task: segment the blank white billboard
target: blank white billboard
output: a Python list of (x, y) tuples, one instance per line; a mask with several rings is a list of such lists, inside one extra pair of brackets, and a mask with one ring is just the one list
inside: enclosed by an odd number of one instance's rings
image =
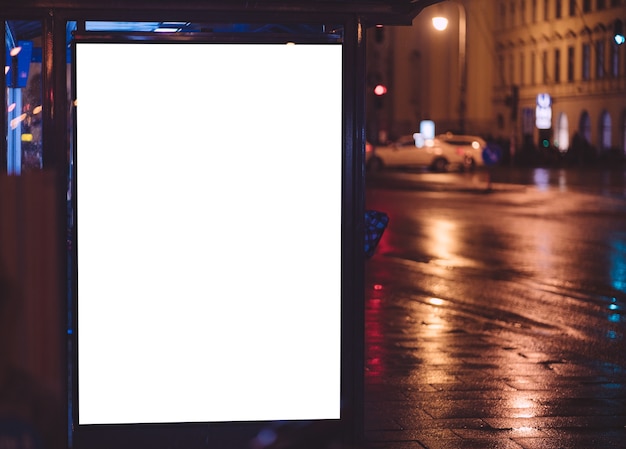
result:
[(108, 424), (340, 419), (342, 95), (342, 50), (340, 45), (214, 44), (189, 43), (81, 43), (76, 43), (76, 150), (78, 402), (78, 424)]

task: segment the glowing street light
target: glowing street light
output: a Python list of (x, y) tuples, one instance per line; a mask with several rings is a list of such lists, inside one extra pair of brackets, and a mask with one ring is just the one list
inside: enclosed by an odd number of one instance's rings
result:
[(437, 16), (432, 18), (432, 22), (435, 29), (439, 31), (442, 31), (446, 29), (448, 25), (448, 19), (444, 17)]
[[(452, 2), (458, 6), (459, 12), (458, 31), (459, 41), (459, 122), (460, 133), (464, 133), (465, 129), (466, 89), (467, 73), (466, 50), (467, 52), (466, 37), (467, 28), (466, 17), (466, 11), (464, 5), (458, 2)], [(439, 31), (444, 31), (447, 27), (448, 23), (448, 19), (444, 17), (439, 16), (432, 19), (433, 27)]]

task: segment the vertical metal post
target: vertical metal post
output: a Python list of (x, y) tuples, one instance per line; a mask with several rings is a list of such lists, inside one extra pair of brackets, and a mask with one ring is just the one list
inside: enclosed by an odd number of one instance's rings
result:
[[(61, 368), (60, 379), (67, 379), (68, 358), (66, 345), (67, 339), (66, 323), (67, 319), (68, 271), (67, 248), (67, 182), (68, 164), (67, 149), (67, 120), (66, 45), (65, 21), (50, 10), (43, 21), (42, 46), (42, 92), (43, 114), (42, 129), (43, 137), (42, 148), (43, 170), (53, 174), (54, 180), (54, 202), (57, 231), (55, 241), (57, 257), (56, 268), (59, 281), (57, 294), (53, 296), (58, 300), (58, 317), (61, 347), (57, 348), (61, 359)], [(69, 440), (61, 442), (66, 447), (70, 447)]]
[[(465, 7), (461, 0), (451, 1), (457, 5), (459, 17), (458, 18), (458, 82), (459, 96), (458, 117), (459, 123), (458, 127), (461, 134), (465, 133), (466, 100), (467, 84), (467, 44), (466, 40), (467, 30), (467, 16)], [(433, 17), (433, 25), (437, 30), (442, 31), (446, 29), (449, 21), (447, 18), (439, 17)]]
[(365, 172), (364, 167), (365, 135), (365, 96), (366, 92), (365, 73), (365, 29), (359, 17), (346, 22), (343, 51), (344, 152), (343, 157), (342, 240), (342, 390), (343, 399), (349, 403), (343, 403), (341, 420), (344, 424), (344, 433), (347, 447), (361, 447), (360, 441), (363, 437), (364, 351), (364, 259), (364, 210)]
[(467, 61), (466, 57), (467, 47), (466, 37), (467, 31), (466, 7), (459, 1), (454, 3), (458, 4), (459, 14), (459, 95), (459, 126), (461, 134), (465, 133), (466, 98), (467, 86)]
[(43, 169), (54, 169), (58, 168), (55, 148), (62, 143), (56, 141), (57, 136), (54, 135), (55, 128), (54, 123), (56, 118), (55, 101), (54, 68), (55, 64), (54, 57), (54, 47), (55, 25), (51, 11), (43, 22), (42, 41), (42, 97), (43, 109), (42, 134), (43, 134), (42, 147)]
[(3, 61), (0, 77), (0, 82), (1, 86), (0, 93), (0, 131), (1, 135), (0, 142), (0, 173), (7, 173), (7, 150), (7, 126), (8, 122), (7, 105), (6, 73), (4, 67), (4, 63), (6, 60), (6, 44), (7, 34), (5, 17), (0, 17), (2, 24), (0, 32), (0, 36), (2, 40), (2, 48), (0, 51), (0, 60)]

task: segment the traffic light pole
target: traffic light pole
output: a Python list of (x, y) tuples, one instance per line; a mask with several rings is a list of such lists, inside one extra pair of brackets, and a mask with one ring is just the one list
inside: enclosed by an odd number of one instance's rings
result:
[(466, 40), (467, 28), (466, 13), (465, 6), (460, 2), (454, 2), (458, 5), (459, 13), (459, 95), (459, 130), (461, 134), (465, 134), (466, 97), (467, 85), (467, 61), (466, 57), (467, 45)]

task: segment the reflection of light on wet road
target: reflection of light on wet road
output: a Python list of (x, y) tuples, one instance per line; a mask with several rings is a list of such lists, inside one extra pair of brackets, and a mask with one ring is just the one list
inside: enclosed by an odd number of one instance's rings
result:
[(455, 235), (456, 231), (456, 224), (446, 220), (433, 220), (428, 229), (428, 241), (430, 248), (429, 248), (438, 258), (445, 259), (450, 259), (457, 249), (457, 239)]
[(613, 237), (610, 242), (611, 247), (610, 258), (610, 262), (611, 266), (610, 271), (611, 281), (614, 288), (622, 292), (626, 293), (626, 235), (620, 234)]
[(558, 182), (559, 190), (562, 191), (566, 191), (567, 187), (566, 170), (562, 169), (560, 170), (559, 171)]
[[(450, 338), (456, 338), (450, 335), (450, 324), (447, 318), (448, 311), (445, 306), (451, 305), (446, 301), (436, 297), (431, 297), (417, 304), (414, 310), (416, 320), (415, 326), (410, 329), (411, 336), (419, 345), (422, 362), (421, 366), (416, 366), (412, 374), (415, 378), (419, 378), (426, 384), (445, 384), (454, 379), (454, 374), (445, 368), (453, 366), (456, 361), (450, 352)], [(424, 370), (424, 366), (429, 368)]]
[(444, 330), (446, 326), (446, 321), (442, 317), (442, 312), (439, 307), (444, 304), (444, 300), (437, 298), (429, 298), (428, 302), (432, 307), (430, 308), (430, 312), (423, 320), (421, 324), (424, 328), (426, 336), (431, 337), (439, 336), (442, 330)]
[[(610, 256), (610, 276), (612, 286), (617, 290), (626, 293), (626, 234), (620, 233), (612, 236), (610, 243), (611, 249)], [(609, 323), (613, 324), (617, 324), (621, 323), (623, 319), (620, 306), (616, 297), (612, 297), (608, 307), (609, 311), (608, 318)], [(618, 332), (611, 328), (606, 335), (609, 340), (617, 340), (625, 338), (623, 333)]]
[(544, 229), (539, 229), (535, 236), (535, 251), (531, 253), (532, 256), (535, 260), (540, 268), (545, 271), (552, 268), (552, 257), (553, 253), (552, 234)]
[[(512, 417), (517, 418), (531, 418), (536, 416), (536, 413), (534, 411), (537, 407), (537, 403), (530, 399), (523, 397), (515, 397), (505, 403), (504, 408), (509, 408), (514, 410), (511, 414)], [(522, 427), (515, 430), (521, 431), (525, 429), (531, 430), (531, 427)]]
[(462, 237), (456, 223), (443, 219), (433, 219), (428, 221), (425, 229), (426, 237), (424, 241), (424, 247), (428, 253), (432, 254), (434, 263), (441, 266), (448, 267), (473, 266), (475, 262), (466, 258), (460, 257)]
[(523, 409), (532, 408), (536, 406), (536, 405), (533, 401), (526, 398), (515, 398), (510, 401), (512, 403), (508, 404), (507, 404), (510, 408), (517, 409)]
[(372, 293), (370, 293), (370, 298), (367, 302), (365, 310), (365, 332), (366, 348), (367, 352), (366, 357), (366, 377), (373, 378), (381, 379), (384, 374), (384, 366), (383, 362), (384, 356), (383, 343), (384, 337), (382, 329), (382, 298), (379, 296), (383, 289), (383, 285), (379, 284), (375, 284), (372, 288)]
[(432, 336), (436, 334), (435, 330), (436, 331), (441, 331), (444, 327), (444, 326), (443, 322), (435, 322), (431, 319), (429, 322), (425, 322), (424, 324), (430, 332), (426, 334)]
[(533, 175), (533, 181), (535, 185), (538, 189), (543, 191), (548, 190), (550, 186), (549, 177), (549, 170), (540, 168), (534, 170)]
[(550, 189), (551, 185), (557, 187), (559, 191), (568, 191), (567, 176), (567, 170), (561, 169), (556, 172), (556, 179), (551, 179), (551, 170), (544, 168), (537, 168), (532, 171), (533, 182), (539, 191), (546, 191)]
[[(622, 313), (622, 307), (618, 303), (617, 297), (610, 298), (610, 303), (607, 307), (609, 311), (607, 315), (609, 323), (615, 325), (619, 325), (624, 319)], [(624, 338), (623, 334), (613, 329), (609, 329), (606, 334), (606, 337), (611, 340), (619, 340)]]
[(611, 330), (607, 332), (607, 338), (612, 339), (617, 339), (618, 337), (618, 336), (617, 332)]
[(444, 300), (439, 298), (431, 298), (427, 301), (431, 304), (436, 306), (440, 306), (444, 304)]

